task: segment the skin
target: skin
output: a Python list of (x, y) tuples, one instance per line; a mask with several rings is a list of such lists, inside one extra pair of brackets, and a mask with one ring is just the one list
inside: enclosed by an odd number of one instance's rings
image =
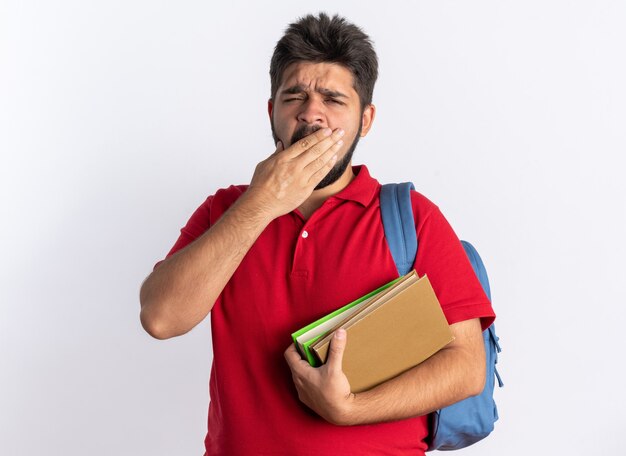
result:
[(395, 378), (367, 391), (357, 394), (351, 393), (349, 382), (341, 369), (343, 353), (347, 342), (345, 331), (339, 330), (334, 334), (326, 364), (315, 369), (302, 359), (293, 345), (289, 346), (284, 354), (291, 371), (299, 398), (303, 403), (329, 422), (339, 425), (349, 425), (368, 424), (399, 420), (424, 415), (481, 392), (485, 381), (485, 356), (480, 324), (478, 318), (450, 325), (455, 340), (430, 358), (419, 365)]
[[(287, 67), (283, 74), (283, 80), (276, 93), (275, 99), (268, 100), (268, 110), (275, 139), (289, 147), (292, 134), (302, 125), (307, 125), (313, 128), (318, 126), (330, 128), (334, 131), (344, 131), (343, 142), (337, 154), (337, 161), (341, 160), (355, 140), (360, 128), (360, 136), (365, 137), (369, 131), (375, 118), (375, 106), (371, 104), (365, 107), (362, 113), (358, 94), (353, 86), (353, 77), (349, 70), (337, 64), (300, 62)], [(333, 184), (311, 193), (308, 199), (299, 206), (299, 210), (307, 218), (329, 197), (339, 192), (355, 178), (350, 165), (343, 175)]]
[[(320, 190), (313, 190), (345, 152), (358, 131), (358, 123), (362, 122), (362, 137), (369, 132), (376, 108), (369, 106), (361, 114), (357, 94), (352, 85), (352, 77), (349, 71), (336, 65), (298, 63), (287, 68), (275, 99), (268, 102), (268, 113), (274, 125), (278, 141), (276, 149), (271, 155), (257, 165), (248, 189), (224, 214), (217, 223), (190, 245), (165, 260), (145, 279), (140, 292), (141, 313), (140, 318), (144, 329), (155, 338), (166, 339), (187, 333), (207, 316), (219, 295), (247, 252), (264, 229), (273, 219), (297, 209), (307, 218), (327, 198), (345, 188), (354, 177), (350, 166), (336, 182)], [(343, 104), (331, 108), (329, 97), (323, 97), (318, 89), (323, 83), (345, 95)], [(308, 89), (306, 99), (295, 102), (284, 96), (284, 89), (302, 83)], [(292, 145), (291, 138), (298, 127), (305, 124), (324, 127)]]
[[(268, 101), (268, 111), (276, 143), (276, 150), (256, 167), (248, 189), (224, 214), (217, 223), (190, 245), (165, 260), (145, 279), (140, 292), (141, 311), (140, 318), (144, 329), (155, 338), (165, 339), (185, 334), (204, 319), (245, 255), (268, 224), (277, 217), (298, 209), (306, 219), (329, 197), (344, 189), (355, 177), (349, 165), (335, 182), (318, 190), (314, 189), (350, 148), (357, 136), (367, 136), (375, 116), (375, 105), (361, 106), (350, 71), (338, 64), (299, 62), (287, 67), (275, 98)], [(425, 414), (482, 391), (485, 379), (485, 357), (479, 320), (475, 319), (450, 325), (456, 340), (417, 367), (369, 391), (355, 395), (350, 392), (350, 386), (341, 368), (346, 339), (344, 331), (338, 331), (333, 338), (328, 362), (317, 370), (302, 360), (291, 344), (284, 353), (301, 401), (329, 422), (341, 425), (365, 424), (399, 419)], [(317, 131), (292, 144), (294, 132), (303, 126)]]

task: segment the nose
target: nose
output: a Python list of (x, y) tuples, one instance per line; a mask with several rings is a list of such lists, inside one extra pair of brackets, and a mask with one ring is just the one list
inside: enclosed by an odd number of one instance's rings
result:
[(325, 117), (325, 113), (324, 104), (322, 100), (317, 99), (317, 97), (310, 97), (302, 104), (297, 116), (298, 121), (303, 122), (309, 124), (324, 124)]

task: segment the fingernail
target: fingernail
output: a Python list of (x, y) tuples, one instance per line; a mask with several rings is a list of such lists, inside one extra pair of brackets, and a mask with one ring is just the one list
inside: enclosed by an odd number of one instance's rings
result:
[(339, 146), (343, 145), (344, 141), (340, 139), (340, 141), (339, 139), (336, 143), (337, 146)]
[(335, 333), (335, 337), (338, 339), (345, 339), (346, 335), (346, 331), (343, 329), (338, 329)]
[(325, 128), (323, 133), (325, 137), (326, 136), (330, 136), (332, 134), (332, 130), (329, 128)]
[(345, 132), (343, 129), (339, 129), (338, 131), (338, 135), (341, 136), (342, 136), (346, 133)]

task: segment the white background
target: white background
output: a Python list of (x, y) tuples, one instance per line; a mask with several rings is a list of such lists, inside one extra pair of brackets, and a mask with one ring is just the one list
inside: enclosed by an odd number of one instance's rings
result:
[(2, 241), (0, 301), (0, 454), (5, 455), (200, 455), (203, 451), (211, 354), (210, 332), (206, 321), (184, 337), (162, 342), (151, 339), (139, 325), (138, 289), (155, 262), (165, 255), (193, 210), (220, 186), (248, 182), (255, 164), (274, 150), (265, 107), (269, 93), (269, 58), (287, 23), (308, 12), (340, 12), (372, 35), (380, 60), (380, 78), (373, 97), (379, 111), (372, 132), (358, 147), (354, 163), (365, 163), (381, 182), (409, 180), (440, 206), (460, 236), (476, 244), (488, 267), (503, 350), (499, 366), (507, 386), (496, 393), (501, 417), (493, 436), (458, 455), (625, 455), (624, 295), (626, 211), (623, 156), (626, 152), (626, 3), (619, 1), (457, 1), (405, 2), (319, 1), (309, 7), (293, 1), (263, 3), (144, 0), (62, 1), (17, 0), (0, 2), (0, 237)]

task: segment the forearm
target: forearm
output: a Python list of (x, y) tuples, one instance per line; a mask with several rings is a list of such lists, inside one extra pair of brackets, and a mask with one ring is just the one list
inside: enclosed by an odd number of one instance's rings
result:
[(366, 424), (397, 420), (423, 415), (473, 395), (479, 394), (484, 386), (486, 369), (484, 348), (480, 320), (476, 318), (451, 325), (450, 329), (455, 337), (454, 341), (420, 365), (368, 391), (356, 394), (352, 393), (348, 379), (342, 369), (343, 352), (347, 343), (344, 330), (336, 330), (331, 342), (327, 362), (319, 368), (312, 368), (299, 354), (292, 343), (285, 352), (285, 357), (290, 368), (299, 399), (326, 420), (336, 425), (349, 425)]
[(262, 232), (272, 220), (297, 208), (310, 197), (316, 186), (332, 168), (341, 143), (342, 130), (338, 129), (333, 133), (328, 129), (321, 129), (285, 149), (280, 141), (273, 155), (257, 165), (248, 189), (219, 220), (214, 226), (188, 246), (163, 262), (145, 281), (140, 291), (141, 311), (141, 322), (147, 332), (157, 338), (164, 339), (184, 334), (204, 319), (245, 255)]
[(427, 414), (473, 395), (480, 393), (485, 382), (475, 373), (471, 374), (473, 368), (466, 362), (462, 362), (463, 357), (451, 349), (445, 349), (440, 352), (419, 366), (371, 390), (354, 395), (352, 410), (348, 424), (364, 424), (398, 420)]
[(142, 285), (140, 294), (141, 310), (141, 321), (146, 331), (156, 338), (165, 339), (186, 333), (203, 320), (210, 311), (218, 297), (247, 252), (272, 219), (248, 194), (244, 193), (216, 224), (190, 245), (164, 261), (148, 277)]

